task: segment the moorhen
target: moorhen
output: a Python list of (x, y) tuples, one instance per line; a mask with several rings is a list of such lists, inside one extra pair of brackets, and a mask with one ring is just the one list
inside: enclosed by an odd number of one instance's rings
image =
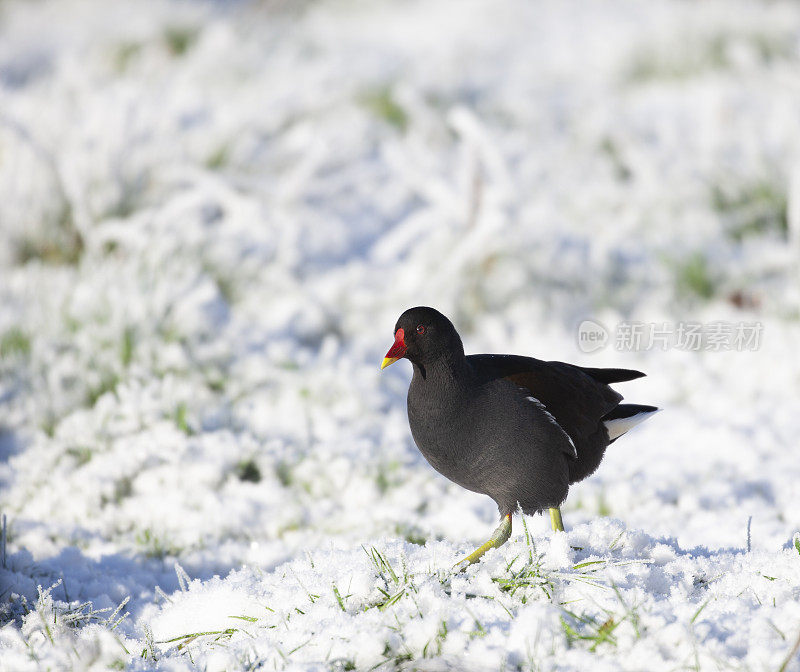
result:
[(647, 405), (619, 404), (623, 397), (608, 384), (632, 380), (646, 375), (636, 370), (582, 367), (558, 361), (544, 361), (526, 356), (481, 354), (465, 356), (462, 341), (450, 320), (432, 307), (413, 307), (402, 314), (394, 327), (395, 341), (382, 363), (382, 369), (404, 357), (413, 364), (413, 375), (406, 400), (412, 437), (426, 460), (441, 474), (464, 488), (490, 496), (498, 505), (502, 521), (489, 540), (457, 564), (463, 568), (481, 558), (489, 549), (501, 546), (511, 535), (513, 512), (519, 508), (528, 515), (549, 509), (553, 530), (564, 530), (559, 507), (566, 497), (570, 485), (585, 478), (597, 469), (609, 444), (660, 409)]

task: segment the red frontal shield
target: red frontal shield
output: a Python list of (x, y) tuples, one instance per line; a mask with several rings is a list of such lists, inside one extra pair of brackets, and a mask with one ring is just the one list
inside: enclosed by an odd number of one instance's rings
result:
[(382, 362), (381, 369), (385, 368), (404, 356), (407, 349), (407, 347), (404, 341), (404, 330), (401, 328), (397, 330), (395, 337), (395, 341), (392, 347), (390, 348)]

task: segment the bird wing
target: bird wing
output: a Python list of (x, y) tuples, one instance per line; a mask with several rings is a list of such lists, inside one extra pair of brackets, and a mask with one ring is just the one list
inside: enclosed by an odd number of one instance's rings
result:
[(564, 362), (539, 360), (534, 358), (512, 355), (481, 355), (468, 355), (467, 360), (481, 383), (497, 379), (505, 379), (528, 391), (568, 436), (577, 451), (598, 429), (603, 417), (617, 406), (623, 397), (607, 385), (606, 381), (630, 379), (644, 375), (634, 371), (615, 369), (584, 369)]

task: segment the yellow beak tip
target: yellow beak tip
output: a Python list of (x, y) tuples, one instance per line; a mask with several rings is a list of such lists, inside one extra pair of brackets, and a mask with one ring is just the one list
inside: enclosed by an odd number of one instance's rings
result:
[(397, 361), (398, 358), (385, 357), (383, 360), (380, 368), (382, 370)]

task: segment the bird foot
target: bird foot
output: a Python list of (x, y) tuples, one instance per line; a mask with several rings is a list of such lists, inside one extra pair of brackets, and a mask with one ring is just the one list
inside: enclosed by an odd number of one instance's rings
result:
[(550, 518), (553, 531), (564, 531), (564, 528), (561, 513), (559, 507), (554, 507), (549, 509)]
[(453, 566), (453, 569), (462, 572), (469, 566), (475, 563), (489, 550), (501, 546), (509, 539), (512, 529), (512, 518), (511, 514), (507, 514), (496, 529), (489, 540)]

